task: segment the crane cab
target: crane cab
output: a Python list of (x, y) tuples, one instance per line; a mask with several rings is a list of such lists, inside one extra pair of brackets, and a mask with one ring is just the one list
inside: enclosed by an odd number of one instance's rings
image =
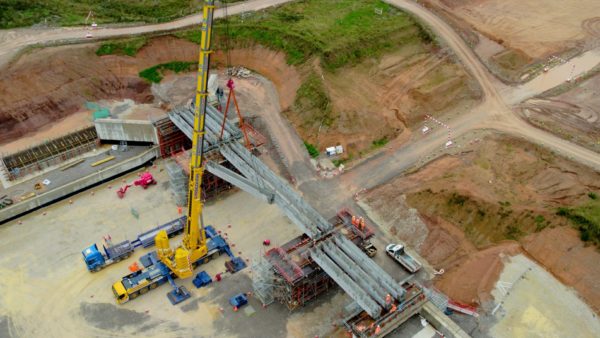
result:
[(106, 261), (105, 257), (98, 249), (97, 245), (93, 244), (87, 248), (82, 251), (83, 258), (89, 271), (97, 271), (101, 269), (105, 265)]
[(125, 288), (121, 281), (120, 281), (113, 283), (112, 290), (113, 292), (116, 300), (118, 304), (122, 304), (127, 302), (129, 301), (129, 297)]

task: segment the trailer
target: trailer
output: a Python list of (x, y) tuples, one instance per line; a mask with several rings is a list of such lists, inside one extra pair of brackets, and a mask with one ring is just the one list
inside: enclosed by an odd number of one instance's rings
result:
[(107, 241), (107, 246), (103, 245), (104, 253), (99, 250), (95, 243), (82, 251), (83, 259), (89, 271), (96, 272), (107, 266), (120, 261), (129, 257), (137, 247), (142, 247), (146, 248), (154, 245), (155, 237), (158, 232), (162, 230), (166, 231), (170, 238), (183, 232), (186, 216), (184, 216), (156, 227), (138, 235), (136, 239), (132, 241), (127, 240), (115, 245)]
[(138, 235), (136, 239), (132, 243), (136, 248), (140, 246), (145, 248), (149, 247), (154, 246), (155, 242), (155, 238), (157, 233), (162, 230), (166, 231), (169, 238), (173, 237), (182, 233), (184, 228), (185, 223), (187, 219), (185, 215), (179, 218), (164, 224), (156, 227)]
[[(178, 277), (168, 269), (168, 267), (157, 259), (156, 252), (152, 252), (141, 257), (140, 260), (144, 268), (122, 277), (121, 280), (114, 283), (112, 289), (115, 299), (118, 304), (123, 304), (169, 281), (176, 291), (183, 287), (177, 287), (173, 281)], [(212, 226), (205, 226), (206, 233), (208, 253), (191, 264), (195, 268), (199, 265), (204, 264), (218, 257), (223, 253), (227, 254), (232, 260), (236, 259), (227, 243), (215, 230)], [(232, 272), (236, 272), (246, 267), (244, 263), (243, 266), (236, 266), (240, 269)], [(169, 299), (175, 304), (171, 296), (175, 293), (169, 292)]]
[(417, 271), (421, 269), (422, 265), (420, 263), (407, 253), (403, 245), (401, 244), (389, 244), (386, 248), (386, 252), (393, 258), (409, 271), (412, 273), (416, 273)]

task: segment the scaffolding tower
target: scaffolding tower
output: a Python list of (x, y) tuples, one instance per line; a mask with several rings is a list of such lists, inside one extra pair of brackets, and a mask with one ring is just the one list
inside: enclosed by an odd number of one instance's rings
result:
[(254, 291), (254, 295), (260, 300), (263, 305), (270, 305), (274, 300), (274, 291), (277, 281), (272, 266), (263, 254), (259, 254), (257, 258), (253, 259), (252, 264), (252, 286)]
[(181, 206), (185, 205), (187, 200), (188, 186), (188, 176), (184, 172), (182, 168), (176, 163), (172, 161), (168, 161), (165, 166), (166, 167), (170, 185), (171, 192), (174, 198), (176, 205)]

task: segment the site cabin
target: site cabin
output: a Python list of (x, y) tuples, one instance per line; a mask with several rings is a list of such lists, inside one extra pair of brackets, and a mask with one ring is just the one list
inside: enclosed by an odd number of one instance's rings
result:
[(389, 244), (386, 248), (386, 252), (410, 272), (415, 273), (421, 269), (422, 265), (416, 260), (406, 252), (404, 246), (400, 244)]

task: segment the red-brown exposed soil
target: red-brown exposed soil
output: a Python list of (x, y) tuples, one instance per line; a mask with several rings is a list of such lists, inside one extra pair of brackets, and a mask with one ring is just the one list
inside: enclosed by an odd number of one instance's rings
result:
[[(282, 110), (288, 109), (292, 104), (296, 96), (296, 92), (301, 84), (301, 77), (296, 68), (289, 66), (286, 62), (286, 57), (284, 53), (270, 50), (260, 46), (232, 50), (230, 53), (230, 58), (233, 65), (242, 65), (259, 73), (274, 83), (277, 89)], [(224, 56), (222, 52), (216, 52), (216, 57), (223, 65)]]
[(489, 299), (491, 290), (493, 289), (502, 271), (503, 265), (502, 260), (503, 256), (510, 256), (515, 255), (521, 252), (520, 244), (512, 242), (507, 242), (474, 253), (468, 256), (458, 264), (447, 269), (445, 273), (436, 280), (435, 285), (452, 299), (463, 302), (473, 304), (477, 304)]
[(596, 313), (600, 313), (600, 260), (600, 253), (594, 246), (586, 246), (580, 240), (578, 231), (569, 227), (558, 227), (553, 229), (547, 229), (541, 232), (526, 237), (521, 240), (524, 250), (532, 257), (544, 266), (555, 276), (565, 284), (573, 287), (592, 308)]
[(286, 114), (303, 139), (322, 148), (333, 145), (342, 144), (346, 150), (347, 156), (354, 157), (369, 150), (373, 141), (383, 139), (407, 139), (411, 128), (422, 122), (426, 114), (440, 116), (478, 100), (479, 94), (477, 87), (465, 71), (442, 51), (428, 45), (420, 44), (409, 44), (376, 60), (371, 58), (357, 65), (337, 70), (333, 73), (322, 70), (315, 61), (313, 69), (321, 79), (328, 97), (331, 101), (330, 115), (334, 122), (327, 126), (321, 117), (306, 111), (291, 111)]
[[(393, 219), (397, 223), (403, 221), (394, 218), (398, 204), (398, 196), (405, 195), (407, 205), (418, 210), (426, 229), (416, 229), (415, 234), (427, 232), (426, 238), (417, 251), (436, 269), (444, 269), (446, 273), (436, 278), (435, 285), (452, 298), (462, 302), (476, 303), (486, 299), (497, 280), (502, 268), (502, 255), (512, 255), (523, 252), (536, 260), (567, 285), (572, 287), (598, 312), (600, 301), (600, 288), (597, 282), (600, 278), (600, 254), (595, 247), (586, 247), (568, 221), (556, 214), (556, 207), (577, 205), (589, 200), (588, 192), (600, 192), (600, 173), (557, 156), (544, 149), (521, 140), (489, 135), (481, 141), (466, 146), (459, 155), (449, 156), (436, 160), (415, 173), (398, 178), (367, 193), (366, 202), (380, 220)], [(415, 243), (409, 232), (399, 232), (399, 238), (407, 243)]]
[(583, 40), (597, 38), (597, 18), (600, 11), (600, 3), (594, 0), (580, 0), (576, 3), (558, 0), (533, 1), (511, 0), (428, 0), (428, 2), (443, 7), (453, 14), (459, 20), (466, 22), (481, 33), (502, 44), (509, 49), (520, 51), (533, 58), (545, 57), (550, 54), (574, 47), (577, 43)]
[[(188, 41), (168, 36), (153, 39), (133, 57), (118, 55), (108, 55), (100, 57), (95, 54), (98, 45), (68, 46), (39, 49), (34, 49), (0, 75), (0, 143), (6, 143), (21, 137), (28, 133), (31, 134), (82, 109), (85, 102), (103, 99), (118, 99), (129, 98), (139, 102), (150, 102), (153, 98), (150, 91), (150, 85), (138, 76), (139, 71), (157, 64), (173, 61), (197, 61), (198, 46)], [(231, 56), (232, 62), (260, 72), (270, 78), (277, 86), (281, 96), (281, 103), (284, 108), (291, 104), (301, 79), (294, 69), (286, 65), (284, 55), (257, 47), (232, 51)], [(54, 127), (52, 137), (56, 137), (73, 129), (69, 126), (64, 131)], [(223, 56), (218, 52), (215, 57), (217, 64)]]

